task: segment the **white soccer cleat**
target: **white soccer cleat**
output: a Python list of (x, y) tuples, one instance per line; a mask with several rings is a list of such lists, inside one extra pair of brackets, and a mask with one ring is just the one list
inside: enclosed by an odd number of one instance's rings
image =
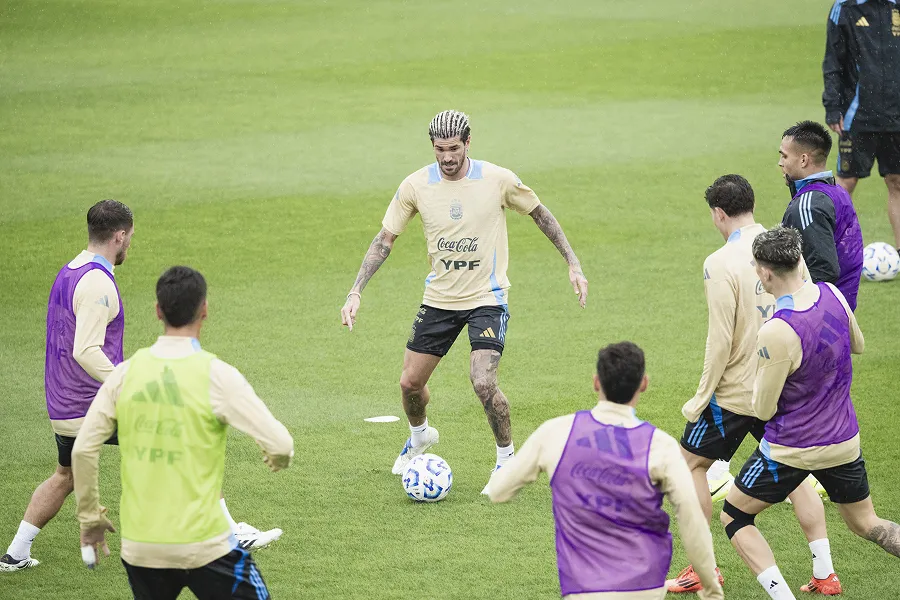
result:
[(40, 564), (38, 560), (28, 557), (24, 559), (18, 560), (8, 554), (4, 554), (0, 559), (0, 572), (12, 572), (34, 567), (38, 566)]
[(403, 473), (406, 467), (412, 459), (424, 453), (434, 445), (439, 442), (439, 435), (437, 429), (429, 426), (425, 432), (427, 441), (420, 446), (413, 447), (411, 441), (411, 436), (407, 439), (401, 452), (397, 458), (392, 468), (392, 474), (399, 475)]
[(491, 481), (493, 480), (494, 476), (501, 467), (502, 469), (502, 465), (497, 464), (492, 471), (488, 482), (485, 486), (481, 492), (481, 495), (488, 495), (488, 491), (490, 486)]
[(734, 483), (735, 477), (729, 473), (727, 471), (723, 476), (713, 481), (714, 480), (709, 481), (709, 488), (713, 503), (726, 499), (727, 496)]
[(707, 476), (710, 494), (714, 503), (724, 499), (727, 495), (733, 485), (735, 477), (730, 473), (729, 462), (721, 460), (716, 460), (707, 472)]
[(283, 532), (280, 528), (276, 528), (263, 532), (255, 528), (244, 522), (240, 522), (234, 534), (238, 541), (238, 546), (244, 550), (251, 551), (267, 547), (271, 544), (280, 539)]

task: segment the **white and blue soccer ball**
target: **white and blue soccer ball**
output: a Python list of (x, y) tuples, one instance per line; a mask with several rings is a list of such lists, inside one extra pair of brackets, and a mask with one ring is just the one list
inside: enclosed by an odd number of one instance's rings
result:
[(452, 486), (452, 472), (447, 462), (435, 454), (422, 454), (412, 459), (404, 471), (402, 477), (403, 489), (409, 497), (418, 502), (438, 502), (446, 497)]
[(863, 266), (862, 273), (865, 278), (871, 281), (885, 281), (890, 280), (896, 277), (900, 271), (900, 256), (895, 248), (888, 244), (883, 242), (876, 242), (870, 244), (865, 247), (863, 257)]

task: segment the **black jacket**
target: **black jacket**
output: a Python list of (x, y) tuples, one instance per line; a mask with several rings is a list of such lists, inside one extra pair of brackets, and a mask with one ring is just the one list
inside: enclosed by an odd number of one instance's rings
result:
[(900, 131), (900, 0), (896, 3), (888, 0), (837, 0), (832, 9), (828, 23), (826, 49), (823, 64), (824, 86), (823, 99), (827, 124), (838, 123), (843, 115), (845, 131), (864, 132)]
[[(797, 196), (796, 184), (792, 182), (790, 188), (792, 199), (785, 212), (782, 221), (783, 226), (796, 228), (802, 235), (802, 254), (814, 283), (822, 282), (837, 283), (841, 270), (835, 242), (836, 210), (831, 198), (819, 191), (815, 191)], [(828, 175), (803, 180), (808, 184), (818, 182), (834, 185), (836, 181)]]

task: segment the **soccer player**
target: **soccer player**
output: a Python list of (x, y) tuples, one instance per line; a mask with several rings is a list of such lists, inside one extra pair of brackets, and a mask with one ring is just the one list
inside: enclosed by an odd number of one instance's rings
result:
[[(71, 451), (89, 406), (101, 385), (123, 358), (124, 308), (114, 275), (114, 268), (126, 260), (134, 230), (132, 211), (123, 203), (113, 200), (103, 200), (90, 208), (87, 215), (88, 247), (60, 270), (52, 287), (48, 304), (45, 385), (47, 407), (58, 450), (58, 465), (54, 474), (35, 490), (15, 537), (0, 560), (0, 573), (37, 566), (40, 562), (30, 556), (32, 543), (40, 531), (59, 511), (72, 490)], [(281, 534), (280, 528), (262, 532), (244, 523), (234, 523), (222, 498), (221, 506), (244, 547), (261, 547), (275, 541)], [(114, 433), (107, 443), (118, 444)]]
[(536, 480), (541, 471), (549, 476), (556, 533), (556, 547), (561, 596), (580, 599), (627, 600), (661, 600), (666, 594), (665, 578), (671, 562), (672, 546), (668, 515), (662, 508), (663, 495), (674, 505), (686, 553), (696, 566), (703, 587), (697, 589), (702, 600), (724, 598), (716, 573), (711, 535), (698, 504), (688, 470), (674, 438), (637, 418), (634, 410), (648, 384), (643, 351), (630, 341), (604, 347), (599, 353), (593, 387), (599, 398), (595, 408), (546, 421), (532, 434), (515, 457), (496, 473), (487, 489), (492, 502), (510, 501), (521, 487)]
[(264, 581), (250, 554), (238, 545), (226, 517), (218, 506), (223, 483), (226, 437), (229, 425), (253, 437), (264, 453), (264, 460), (274, 472), (289, 466), (293, 451), (293, 440), (285, 427), (275, 419), (238, 370), (200, 348), (199, 336), (208, 312), (206, 283), (200, 272), (176, 265), (165, 272), (156, 283), (157, 316), (164, 324), (164, 334), (149, 348), (138, 350), (130, 359), (118, 365), (104, 383), (90, 407), (73, 449), (74, 480), (82, 548), (88, 548), (86, 563), (93, 565), (100, 549), (108, 556), (104, 532), (114, 530), (99, 500), (99, 451), (105, 440), (118, 430), (121, 453), (122, 495), (120, 505), (122, 557), (135, 600), (175, 600), (186, 586), (200, 598), (262, 600), (269, 597)]
[[(88, 247), (60, 270), (51, 289), (48, 306), (45, 372), (45, 388), (47, 407), (58, 450), (58, 465), (55, 472), (35, 490), (18, 530), (5, 555), (0, 558), (0, 571), (12, 571), (37, 566), (40, 562), (30, 556), (32, 542), (40, 531), (59, 511), (72, 489), (71, 451), (89, 406), (101, 384), (123, 359), (124, 311), (113, 271), (126, 260), (134, 229), (132, 212), (125, 204), (114, 200), (104, 200), (91, 207), (87, 215)], [(108, 438), (108, 443), (117, 444), (114, 432)]]
[(825, 55), (823, 63), (824, 91), (822, 98), (829, 127), (839, 135), (840, 155), (837, 164), (838, 183), (852, 194), (860, 178), (868, 177), (876, 159), (888, 191), (888, 214), (895, 238), (894, 242), (900, 249), (900, 4), (895, 0), (881, 0), (855, 1), (837, 0), (832, 8), (828, 25)]
[[(757, 363), (756, 340), (760, 327), (775, 311), (775, 298), (764, 290), (754, 267), (751, 247), (755, 238), (766, 230), (754, 218), (755, 197), (749, 182), (739, 175), (726, 175), (717, 179), (705, 192), (714, 225), (726, 241), (725, 245), (707, 258), (703, 268), (704, 284), (708, 306), (709, 322), (703, 373), (695, 396), (685, 404), (682, 410), (687, 422), (681, 441), (682, 452), (688, 465), (707, 523), (711, 521), (712, 501), (706, 473), (716, 460), (730, 461), (748, 433), (760, 441), (765, 423), (755, 416), (751, 402)], [(791, 494), (792, 503), (813, 555), (813, 576), (824, 579), (834, 575), (822, 501), (810, 483), (804, 483)], [(667, 581), (668, 592), (695, 592), (702, 584), (692, 567), (688, 566), (674, 579)], [(733, 478), (729, 477), (719, 484), (729, 486)]]
[[(759, 331), (757, 344), (759, 363), (752, 399), (753, 410), (760, 419), (767, 421), (762, 441), (742, 469), (726, 499), (720, 518), (732, 543), (772, 600), (791, 600), (795, 598), (776, 565), (772, 551), (754, 524), (755, 516), (773, 504), (783, 501), (812, 472), (824, 487), (850, 529), (858, 535), (876, 543), (900, 558), (900, 525), (879, 518), (874, 510), (860, 448), (859, 426), (850, 396), (852, 373), (851, 353), (862, 353), (865, 341), (846, 299), (834, 285), (804, 281), (801, 274), (801, 237), (795, 229), (780, 227), (757, 235), (752, 247), (757, 273), (766, 291), (777, 297), (775, 314)], [(824, 580), (815, 577), (800, 590), (831, 595), (840, 591), (832, 586), (838, 578), (832, 576)]]
[(562, 254), (568, 264), (569, 278), (583, 308), (587, 300), (588, 284), (578, 260), (554, 215), (542, 204), (535, 193), (507, 169), (467, 156), (471, 139), (468, 115), (450, 109), (437, 114), (428, 126), (436, 161), (403, 180), (363, 261), (362, 267), (341, 311), (342, 323), (352, 330), (366, 284), (390, 254), (393, 244), (416, 213), (421, 214), (432, 270), (425, 280), (424, 298), (413, 323), (406, 349), (400, 382), (402, 401), (411, 432), (393, 466), (392, 473), (400, 474), (409, 461), (439, 441), (438, 431), (427, 423), (426, 408), (431, 396), (426, 382), (466, 325), (471, 348), (470, 377), (475, 392), (482, 404), (496, 441), (496, 462), (492, 475), (515, 453), (510, 427), (509, 404), (498, 384), (498, 368), (504, 347), (509, 318), (508, 299), (509, 281), (507, 277), (508, 247), (505, 208), (529, 215)]
[(833, 283), (839, 288), (853, 311), (856, 307), (863, 262), (863, 240), (856, 212), (849, 195), (844, 188), (835, 184), (832, 172), (826, 169), (826, 162), (832, 146), (831, 136), (823, 125), (810, 121), (803, 121), (785, 130), (779, 150), (780, 158), (779, 163), (792, 197), (782, 219), (782, 225), (795, 228), (801, 233), (803, 244), (803, 256), (814, 283), (824, 282)]

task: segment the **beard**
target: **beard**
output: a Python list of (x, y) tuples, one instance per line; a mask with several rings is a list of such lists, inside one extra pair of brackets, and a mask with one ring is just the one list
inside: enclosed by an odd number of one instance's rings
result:
[(123, 248), (118, 250), (114, 262), (114, 266), (118, 266), (122, 264), (125, 260), (127, 256), (127, 248)]
[(458, 174), (462, 166), (462, 162), (455, 162), (451, 164), (441, 163), (441, 169), (444, 174), (448, 176), (454, 176)]

